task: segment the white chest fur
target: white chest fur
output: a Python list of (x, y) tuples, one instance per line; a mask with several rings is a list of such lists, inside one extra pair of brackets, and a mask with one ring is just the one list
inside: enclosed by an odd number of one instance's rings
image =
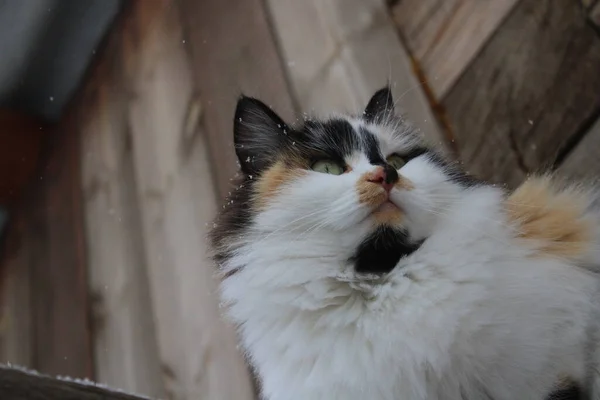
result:
[[(542, 399), (562, 375), (583, 379), (586, 330), (592, 297), (596, 284), (589, 274), (557, 260), (535, 258), (513, 240), (500, 212), (500, 198), (491, 191), (456, 205), (419, 251), (408, 257), (382, 282), (364, 285), (342, 282), (332, 275), (317, 281), (310, 280), (311, 271), (323, 268), (339, 269), (340, 261), (327, 253), (327, 246), (311, 250), (311, 258), (301, 259), (282, 248), (253, 246), (241, 251), (231, 262), (245, 266), (242, 270), (225, 281), (222, 288), (223, 298), (230, 303), (229, 314), (239, 326), (242, 341), (261, 377), (265, 398), (269, 400), (369, 399), (380, 400), (413, 399), (418, 400), (451, 399)], [(268, 240), (262, 246), (272, 246)]]

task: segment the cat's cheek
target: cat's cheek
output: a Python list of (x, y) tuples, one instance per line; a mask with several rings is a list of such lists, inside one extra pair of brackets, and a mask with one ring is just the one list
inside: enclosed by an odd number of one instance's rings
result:
[(404, 217), (402, 223), (403, 227), (408, 230), (410, 236), (416, 239), (421, 239), (430, 236), (432, 230), (436, 219), (439, 213), (435, 211), (435, 206), (429, 197), (418, 191), (392, 190), (390, 197), (391, 201), (399, 207), (403, 213)]

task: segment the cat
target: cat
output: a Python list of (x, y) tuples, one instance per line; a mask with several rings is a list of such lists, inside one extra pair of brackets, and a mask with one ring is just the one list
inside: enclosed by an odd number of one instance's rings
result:
[(590, 393), (594, 352), (590, 342), (600, 266), (596, 247), (600, 236), (595, 192), (576, 186), (562, 185), (550, 176), (533, 177), (512, 193), (471, 176), (425, 141), (417, 129), (397, 113), (389, 86), (375, 92), (361, 115), (339, 115), (323, 120), (309, 119), (291, 127), (259, 99), (240, 96), (234, 116), (234, 142), (242, 176), (211, 230), (211, 245), (222, 276), (219, 291), (226, 316), (237, 326), (241, 345), (259, 379), (262, 399), (269, 400), (328, 400), (541, 399), (581, 391)]

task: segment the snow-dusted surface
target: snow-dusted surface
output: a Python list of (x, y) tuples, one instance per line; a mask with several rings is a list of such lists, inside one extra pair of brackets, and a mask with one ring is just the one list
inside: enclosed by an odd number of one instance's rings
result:
[(141, 400), (152, 400), (149, 397), (135, 393), (127, 392), (118, 388), (110, 387), (104, 384), (92, 381), (86, 378), (83, 379), (79, 378), (74, 378), (67, 376), (58, 376), (54, 377), (39, 373), (39, 372), (22, 366), (9, 363), (4, 364), (0, 363), (0, 369), (10, 369), (22, 372), (32, 376), (52, 378), (62, 381), (78, 384), (84, 386), (90, 386), (99, 388), (106, 391), (133, 396), (138, 398)]

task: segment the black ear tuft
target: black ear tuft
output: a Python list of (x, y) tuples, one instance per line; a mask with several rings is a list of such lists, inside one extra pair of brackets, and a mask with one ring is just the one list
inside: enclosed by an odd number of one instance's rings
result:
[(273, 161), (285, 142), (285, 137), (289, 131), (288, 127), (280, 117), (264, 103), (254, 98), (242, 96), (238, 100), (234, 118), (234, 141), (236, 153), (242, 170), (245, 174), (258, 174)]
[(394, 114), (394, 102), (390, 87), (387, 86), (377, 91), (376, 91), (368, 103), (363, 114), (364, 119), (368, 122), (376, 122), (384, 120)]

